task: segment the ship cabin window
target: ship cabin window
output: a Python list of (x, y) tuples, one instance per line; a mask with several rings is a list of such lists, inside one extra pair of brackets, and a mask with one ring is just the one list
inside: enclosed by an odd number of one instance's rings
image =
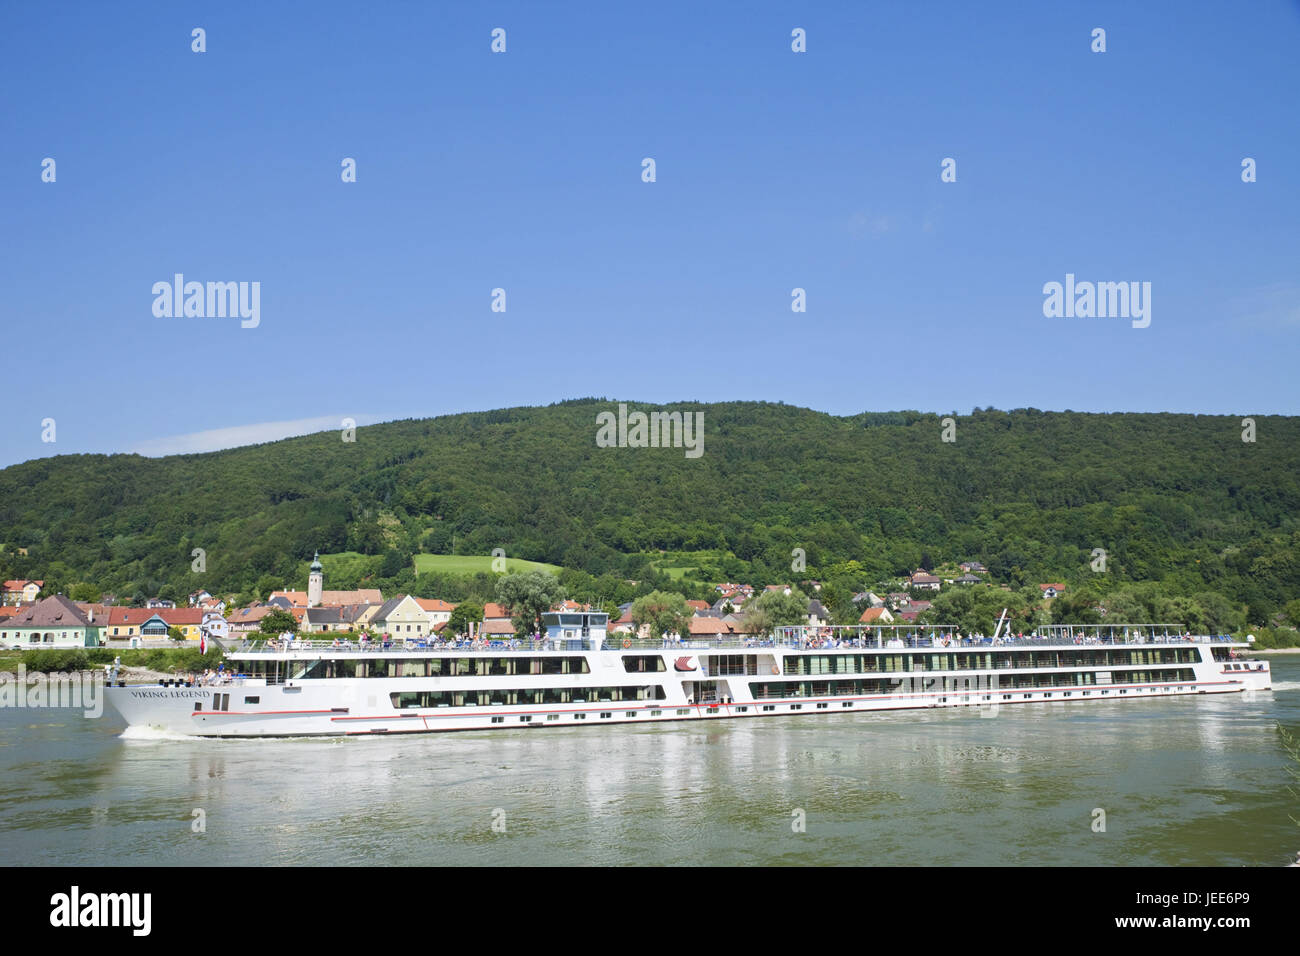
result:
[(689, 708), (680, 708), (675, 711), (678, 716), (687, 716), (690, 712)]
[(602, 720), (603, 719), (607, 719), (612, 718), (612, 712), (601, 712), (600, 716)]
[(492, 716), (491, 719), (491, 723), (495, 724), (504, 723), (504, 716)]
[(260, 704), (260, 696), (244, 696), (244, 704)]
[(622, 658), (625, 671), (629, 673), (646, 672), (662, 672), (666, 670), (666, 666), (662, 657), (658, 655), (626, 655)]
[(202, 703), (197, 701), (194, 705), (193, 710), (197, 712), (202, 710)]
[(624, 715), (628, 718), (634, 718), (637, 716), (637, 712), (633, 711), (627, 711)]

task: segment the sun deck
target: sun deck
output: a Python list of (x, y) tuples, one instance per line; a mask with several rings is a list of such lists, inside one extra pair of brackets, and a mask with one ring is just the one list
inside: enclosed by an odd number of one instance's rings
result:
[(531, 639), (438, 641), (422, 640), (357, 641), (314, 639), (279, 641), (246, 641), (226, 655), (232, 658), (327, 656), (336, 657), (385, 656), (426, 657), (432, 655), (570, 654), (585, 651), (617, 652), (743, 650), (778, 649), (785, 652), (836, 649), (879, 650), (969, 648), (992, 650), (1057, 647), (1214, 644), (1249, 646), (1227, 635), (1192, 635), (1176, 625), (1044, 626), (1026, 635), (1007, 635), (996, 638), (961, 636), (950, 626), (867, 626), (785, 627), (766, 637), (740, 635), (714, 640), (641, 639), (630, 635), (608, 635), (601, 644), (588, 639)]

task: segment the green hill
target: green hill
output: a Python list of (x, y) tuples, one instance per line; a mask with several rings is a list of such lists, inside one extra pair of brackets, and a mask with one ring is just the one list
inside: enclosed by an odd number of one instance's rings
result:
[[(787, 405), (750, 402), (671, 406), (705, 413), (704, 454), (688, 459), (681, 448), (597, 448), (596, 414), (617, 407), (605, 400), (583, 399), (544, 407), (506, 409), (360, 427), (352, 444), (332, 432), (207, 454), (148, 459), (132, 455), (58, 456), (0, 470), (0, 571), (7, 577), (45, 578), (47, 587), (105, 589), (123, 598), (196, 588), (251, 593), (268, 584), (302, 586), (302, 566), (314, 551), (357, 554), (345, 576), (364, 576), (385, 589), (438, 587), (498, 547), (512, 558), (581, 570), (571, 580), (606, 598), (627, 578), (640, 589), (716, 576), (762, 583), (845, 572), (866, 583), (939, 561), (982, 560), (996, 579), (1017, 585), (1056, 579), (1102, 587), (1121, 581), (1158, 581), (1171, 593), (1218, 592), (1259, 619), (1300, 595), (1300, 418), (1257, 417), (1258, 441), (1245, 444), (1238, 417), (982, 410), (956, 418), (956, 441), (943, 442), (939, 416), (902, 411), (838, 417)], [(1089, 570), (1096, 548), (1108, 552), (1104, 576)], [(195, 547), (206, 550), (206, 572), (191, 571)], [(805, 551), (806, 574), (790, 570), (795, 548)], [(417, 584), (411, 559), (420, 552), (423, 569)]]

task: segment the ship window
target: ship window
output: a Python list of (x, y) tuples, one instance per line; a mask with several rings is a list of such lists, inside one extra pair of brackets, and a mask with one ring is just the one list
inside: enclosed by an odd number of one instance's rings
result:
[(679, 716), (684, 716), (689, 715), (690, 712), (689, 708), (681, 708), (676, 710), (676, 714)]
[(763, 711), (775, 711), (775, 705), (763, 705), (762, 708)]
[(748, 711), (748, 707), (742, 706), (736, 708), (738, 713), (745, 713)]
[(202, 710), (202, 702), (195, 702), (193, 710), (197, 712)]
[(579, 713), (574, 715), (576, 720), (585, 720), (587, 714)]
[(600, 716), (602, 720), (603, 719), (607, 719), (612, 717), (612, 712), (601, 712)]
[(651, 717), (658, 716), (662, 716), (662, 710), (655, 709), (650, 712)]
[(244, 696), (244, 704), (256, 704), (260, 703), (260, 696)]
[(532, 721), (532, 715), (526, 715), (524, 716), (520, 716), (519, 720), (523, 723), (527, 723)]
[(504, 722), (504, 716), (492, 716), (490, 722), (495, 724)]
[(850, 708), (853, 706), (852, 702), (843, 702), (842, 705), (843, 708)]
[(545, 718), (549, 721), (559, 720), (559, 715), (555, 714), (550, 714)]
[(633, 718), (637, 716), (637, 714), (634, 710), (625, 712), (625, 716), (629, 718)]

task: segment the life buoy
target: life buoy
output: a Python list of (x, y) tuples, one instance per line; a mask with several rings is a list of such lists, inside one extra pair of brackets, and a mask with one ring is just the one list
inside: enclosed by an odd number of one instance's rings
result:
[(772, 669), (772, 675), (780, 675), (780, 669), (778, 666), (774, 665)]
[(628, 649), (631, 647), (631, 643), (630, 639), (625, 639), (622, 645), (624, 649)]

